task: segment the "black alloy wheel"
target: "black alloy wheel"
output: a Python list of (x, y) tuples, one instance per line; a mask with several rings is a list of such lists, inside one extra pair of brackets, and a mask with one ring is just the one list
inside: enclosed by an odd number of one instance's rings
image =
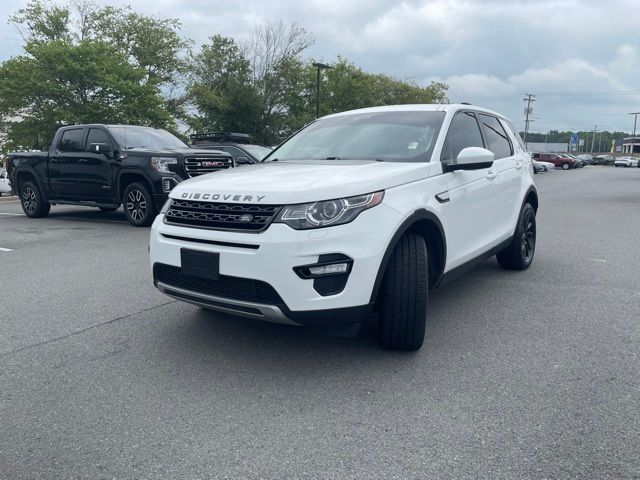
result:
[(146, 186), (141, 183), (132, 183), (125, 189), (123, 197), (123, 205), (126, 216), (130, 223), (135, 226), (150, 226), (155, 217), (155, 211), (152, 198)]

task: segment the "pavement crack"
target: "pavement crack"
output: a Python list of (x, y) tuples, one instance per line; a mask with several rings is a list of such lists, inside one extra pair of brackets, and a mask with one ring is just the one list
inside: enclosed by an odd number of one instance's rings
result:
[(62, 336), (50, 339), (22, 347), (0, 354), (0, 359), (10, 355), (22, 352), (23, 351), (42, 346), (72, 337), (100, 327), (114, 323), (145, 312), (153, 310), (176, 302), (178, 300), (171, 300), (163, 303), (118, 317), (75, 331)]

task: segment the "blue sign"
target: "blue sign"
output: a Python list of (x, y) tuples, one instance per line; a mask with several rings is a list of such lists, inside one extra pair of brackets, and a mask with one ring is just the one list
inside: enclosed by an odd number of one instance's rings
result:
[(575, 151), (578, 140), (578, 138), (577, 134), (573, 133), (572, 132), (570, 139), (570, 149), (571, 151)]

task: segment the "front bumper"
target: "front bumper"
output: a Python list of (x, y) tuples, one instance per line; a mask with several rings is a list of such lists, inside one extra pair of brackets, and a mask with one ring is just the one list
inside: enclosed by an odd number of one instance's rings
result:
[[(282, 224), (275, 223), (262, 233), (250, 233), (192, 228), (166, 224), (162, 215), (157, 217), (151, 229), (150, 246), (150, 258), (152, 270), (155, 264), (181, 267), (181, 248), (220, 253), (219, 272), (224, 278), (253, 280), (266, 283), (276, 291), (279, 300), (266, 302), (220, 296), (199, 288), (194, 289), (153, 279), (156, 286), (164, 293), (188, 302), (216, 310), (279, 323), (310, 325), (345, 325), (359, 322), (372, 309), (371, 294), (384, 252), (399, 220), (397, 211), (383, 204), (366, 211), (349, 224), (314, 230), (299, 231)], [(348, 256), (353, 262), (346, 284), (340, 293), (322, 296), (314, 287), (314, 280), (302, 278), (294, 272), (294, 267), (313, 264), (323, 255), (339, 254)]]

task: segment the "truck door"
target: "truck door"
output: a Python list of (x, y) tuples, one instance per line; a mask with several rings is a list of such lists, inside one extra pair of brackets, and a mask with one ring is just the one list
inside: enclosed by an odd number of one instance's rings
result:
[(55, 198), (69, 200), (75, 200), (81, 197), (80, 191), (82, 191), (79, 170), (80, 160), (85, 159), (85, 127), (64, 129), (59, 136), (57, 143), (51, 150), (51, 154), (49, 158), (49, 170), (50, 186)]
[[(111, 200), (115, 199), (115, 193), (113, 189), (114, 182), (113, 165), (114, 167), (113, 153), (114, 149), (113, 142), (104, 130), (100, 128), (92, 127), (88, 129), (84, 157), (79, 161), (78, 172), (79, 180), (81, 183), (81, 195), (89, 200)], [(111, 147), (109, 153), (99, 153), (91, 152), (90, 146), (93, 144), (106, 144)]]

